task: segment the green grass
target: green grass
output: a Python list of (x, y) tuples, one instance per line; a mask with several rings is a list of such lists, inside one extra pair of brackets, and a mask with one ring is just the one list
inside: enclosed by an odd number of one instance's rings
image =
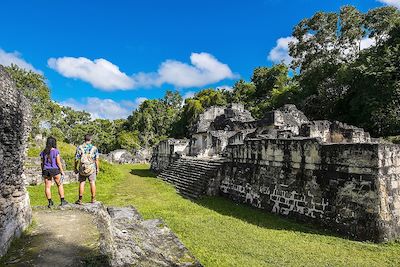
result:
[[(235, 204), (229, 200), (219, 197), (209, 197), (193, 202), (183, 198), (176, 193), (172, 186), (154, 177), (146, 165), (120, 165), (102, 164), (102, 172), (98, 180), (98, 199), (108, 205), (123, 206), (131, 204), (136, 207), (146, 219), (155, 218), (162, 218), (181, 240), (205, 266), (400, 266), (400, 243), (378, 244), (352, 241), (328, 233), (311, 226), (297, 223), (244, 205)], [(46, 204), (43, 191), (43, 186), (29, 187), (32, 205), (42, 205)], [(78, 184), (66, 185), (67, 200), (75, 200)], [(87, 191), (85, 201), (90, 199)]]
[[(101, 161), (100, 166), (100, 173), (97, 178), (96, 189), (97, 187), (97, 194), (96, 199), (103, 202), (111, 197), (111, 193), (116, 183), (120, 183), (124, 177), (124, 173), (115, 165), (105, 162)], [(30, 201), (32, 206), (41, 206), (45, 205), (47, 201), (44, 194), (44, 184), (37, 186), (29, 186), (28, 189), (30, 196)], [(73, 183), (64, 185), (65, 197), (69, 202), (73, 202), (77, 199), (78, 195), (78, 183)], [(86, 187), (84, 196), (83, 200), (89, 203), (90, 199), (90, 194), (89, 183), (86, 183)], [(56, 186), (52, 186), (52, 199), (57, 200), (59, 199)]]

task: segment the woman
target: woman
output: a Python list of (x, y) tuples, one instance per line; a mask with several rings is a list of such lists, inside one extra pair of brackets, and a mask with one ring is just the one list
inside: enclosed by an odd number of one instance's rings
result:
[(64, 198), (64, 191), (62, 183), (61, 178), (64, 173), (62, 165), (59, 151), (57, 148), (56, 139), (52, 137), (49, 137), (46, 142), (46, 146), (44, 150), (40, 154), (42, 161), (41, 166), (42, 170), (42, 174), (45, 181), (45, 194), (48, 200), (48, 206), (49, 208), (54, 205), (54, 203), (51, 198), (51, 192), (52, 178), (54, 181), (58, 187), (58, 192), (61, 199), (61, 206), (68, 204), (68, 203)]

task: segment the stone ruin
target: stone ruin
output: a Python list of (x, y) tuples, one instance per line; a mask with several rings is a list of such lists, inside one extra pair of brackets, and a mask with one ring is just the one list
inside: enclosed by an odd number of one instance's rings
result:
[[(0, 173), (0, 257), (4, 256), (9, 248), (12, 241), (21, 235), (24, 230), (31, 224), (32, 214), (28, 193), (25, 187), (27, 184), (35, 185), (43, 182), (40, 176), (40, 158), (28, 158), (24, 164), (27, 146), (27, 140), (30, 130), (30, 124), (31, 114), (28, 102), (17, 89), (9, 76), (0, 65)], [(82, 205), (67, 205), (62, 209), (75, 209), (85, 211), (95, 215), (95, 222), (100, 234), (100, 249), (102, 254), (106, 255), (110, 266), (202, 266), (198, 261), (180, 241), (162, 220), (157, 219), (145, 221), (133, 207), (125, 207), (119, 208), (105, 207), (101, 203)], [(70, 178), (67, 182), (75, 181), (77, 176), (70, 172)], [(44, 207), (35, 207), (39, 209)]]
[(29, 133), (30, 111), (29, 105), (27, 101), (16, 88), (10, 77), (0, 65), (0, 159), (0, 257), (4, 255), (12, 240), (16, 237), (20, 236), (22, 232), (31, 222), (31, 211), (29, 199), (22, 176), (23, 168), (23, 162), (26, 150), (26, 141)]
[(101, 154), (100, 156), (102, 159), (111, 163), (122, 164), (144, 163), (149, 163), (149, 162), (151, 158), (151, 149), (143, 148), (131, 152), (125, 149), (119, 149), (112, 151), (105, 155), (106, 154)]
[(153, 148), (152, 168), (163, 179), (174, 184), (178, 191), (187, 196), (195, 198), (204, 194), (225, 196), (237, 202), (245, 203), (261, 209), (308, 222), (315, 223), (358, 240), (370, 240), (378, 242), (399, 239), (400, 232), (400, 145), (383, 143), (373, 138), (362, 129), (336, 121), (311, 121), (293, 105), (286, 105), (275, 111), (267, 112), (261, 120), (255, 120), (239, 103), (224, 107), (211, 107), (200, 116), (189, 139), (180, 140), (172, 139), (163, 141)]

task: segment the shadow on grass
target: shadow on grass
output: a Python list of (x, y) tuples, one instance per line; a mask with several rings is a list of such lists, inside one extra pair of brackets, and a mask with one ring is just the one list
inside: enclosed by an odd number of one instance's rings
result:
[(326, 236), (342, 237), (333, 232), (316, 225), (297, 221), (294, 219), (274, 214), (240, 203), (236, 203), (229, 199), (224, 197), (219, 196), (217, 197), (203, 197), (197, 200), (191, 200), (195, 203), (201, 206), (217, 212), (222, 215), (232, 217), (260, 227), (277, 230), (295, 231), (310, 234), (314, 234)]
[(150, 170), (148, 169), (131, 169), (130, 174), (135, 175), (141, 177), (146, 177), (155, 178), (156, 176), (156, 174)]

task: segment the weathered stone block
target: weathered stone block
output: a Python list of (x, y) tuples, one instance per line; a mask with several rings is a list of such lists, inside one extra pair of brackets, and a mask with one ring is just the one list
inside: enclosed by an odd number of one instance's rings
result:
[(26, 150), (26, 140), (29, 132), (30, 110), (29, 105), (26, 100), (16, 88), (10, 77), (0, 65), (0, 166), (0, 256), (3, 256), (8, 248), (13, 238), (18, 237), (29, 224), (31, 220), (31, 211), (29, 203), (29, 197), (24, 185), (22, 176), (23, 166), (23, 161)]

